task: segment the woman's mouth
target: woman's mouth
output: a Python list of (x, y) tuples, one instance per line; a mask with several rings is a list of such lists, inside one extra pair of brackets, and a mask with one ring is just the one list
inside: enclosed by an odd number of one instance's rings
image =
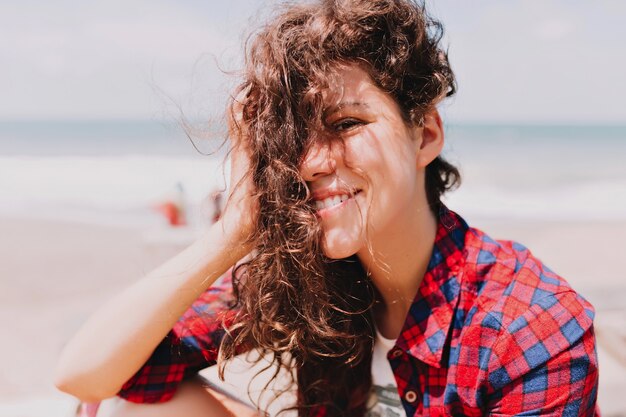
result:
[(357, 190), (352, 194), (348, 192), (340, 194), (335, 194), (319, 200), (315, 200), (315, 206), (317, 210), (318, 215), (322, 216), (327, 215), (343, 207), (351, 200), (353, 200), (356, 195), (361, 192), (361, 190)]

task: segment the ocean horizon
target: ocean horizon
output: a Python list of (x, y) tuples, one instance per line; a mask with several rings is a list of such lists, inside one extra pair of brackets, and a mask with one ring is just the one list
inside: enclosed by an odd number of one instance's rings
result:
[[(188, 207), (200, 207), (208, 194), (225, 189), (228, 172), (224, 143), (225, 127), (195, 124), (191, 140), (177, 121), (139, 120), (56, 121), (25, 121), (0, 121), (0, 214), (70, 219), (131, 225), (155, 221), (153, 206), (182, 187)], [(452, 208), (474, 218), (502, 218), (560, 220), (626, 220), (626, 125), (591, 125), (496, 123), (450, 123), (445, 125), (446, 143), (443, 155), (460, 168), (463, 178), (462, 186), (449, 194), (445, 201)]]

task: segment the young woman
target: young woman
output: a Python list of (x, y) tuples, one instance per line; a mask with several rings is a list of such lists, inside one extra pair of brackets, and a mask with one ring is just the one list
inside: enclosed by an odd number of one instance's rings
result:
[[(67, 346), (58, 365), (58, 387), (88, 402), (118, 395), (130, 401), (120, 414), (150, 415), (228, 413), (223, 404), (193, 380), (196, 371), (255, 347), (271, 354), (277, 366), (296, 371), (299, 415), (330, 416), (397, 415), (594, 415), (598, 378), (592, 321), (594, 309), (520, 244), (490, 238), (443, 205), (439, 197), (459, 181), (458, 171), (440, 156), (445, 136), (436, 105), (455, 91), (455, 81), (445, 53), (440, 49), (441, 25), (426, 14), (423, 6), (408, 0), (323, 0), (310, 4), (287, 6), (255, 36), (249, 47), (243, 80), (230, 107), (233, 189), (223, 216), (201, 239), (98, 311)], [(164, 403), (158, 407), (134, 406), (129, 403)], [(219, 286), (210, 286), (226, 272), (226, 280)], [(249, 260), (229, 269), (247, 255)]]

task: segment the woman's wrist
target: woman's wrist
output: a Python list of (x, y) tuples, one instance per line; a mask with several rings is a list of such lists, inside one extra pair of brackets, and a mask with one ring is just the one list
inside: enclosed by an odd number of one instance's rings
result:
[(253, 249), (254, 245), (250, 240), (250, 236), (245, 234), (244, 231), (239, 228), (234, 227), (222, 218), (209, 227), (196, 244), (201, 245), (201, 250), (206, 254), (212, 257), (217, 256), (230, 265), (235, 263), (247, 255)]

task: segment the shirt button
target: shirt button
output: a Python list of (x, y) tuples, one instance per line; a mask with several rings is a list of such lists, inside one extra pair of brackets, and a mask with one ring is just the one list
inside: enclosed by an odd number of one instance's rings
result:
[(396, 349), (394, 349), (391, 353), (391, 357), (393, 358), (397, 358), (403, 354), (402, 350), (398, 348)]
[(417, 399), (417, 395), (415, 391), (411, 390), (407, 391), (406, 391), (404, 395), (405, 400), (410, 403), (414, 403)]

